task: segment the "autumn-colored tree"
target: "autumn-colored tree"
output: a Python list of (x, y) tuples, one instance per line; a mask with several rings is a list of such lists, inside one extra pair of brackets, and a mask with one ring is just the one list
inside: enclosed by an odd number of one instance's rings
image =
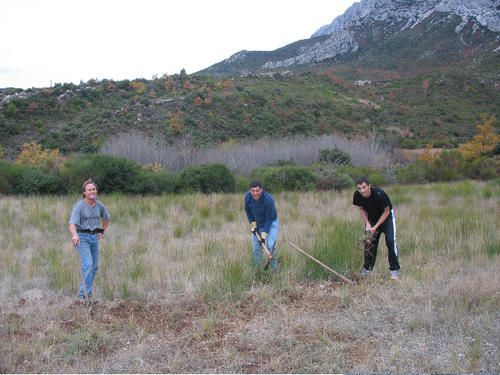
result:
[(108, 92), (115, 92), (116, 88), (116, 86), (113, 81), (109, 81), (108, 83), (107, 81), (106, 90)]
[(193, 88), (193, 84), (192, 86), (191, 82), (187, 81), (185, 82), (184, 82), (183, 86), (184, 90), (191, 90)]
[(201, 106), (203, 102), (203, 99), (199, 96), (198, 96), (193, 100), (193, 104), (196, 106)]
[(0, 145), (0, 159), (4, 159), (6, 155), (6, 150), (4, 146)]
[(132, 90), (139, 94), (141, 94), (145, 92), (146, 90), (146, 85), (144, 82), (138, 81), (132, 81), (129, 86)]
[(165, 90), (165, 91), (170, 93), (170, 92), (174, 91), (175, 85), (174, 81), (169, 79), (167, 80), (166, 80), (164, 84)]
[(483, 123), (476, 126), (478, 133), (468, 142), (459, 146), (459, 152), (468, 160), (474, 160), (493, 151), (500, 141), (500, 135), (496, 134), (494, 126), (493, 126), (496, 121), (495, 116), (481, 115)]
[(30, 102), (30, 103), (27, 108), (27, 111), (31, 113), (34, 112), (35, 112), (40, 109), (40, 104), (36, 102)]
[(427, 162), (431, 162), (436, 159), (436, 154), (437, 153), (433, 152), (433, 145), (432, 143), (428, 143), (425, 148), (425, 149), (420, 155), (418, 159)]
[(174, 113), (169, 111), (168, 115), (168, 119), (169, 127), (176, 133), (180, 133), (184, 127), (184, 122), (182, 118), (180, 113), (176, 112)]
[(234, 86), (232, 81), (228, 79), (223, 82), (223, 87), (227, 90), (232, 90)]
[(58, 149), (53, 149), (51, 150), (47, 149), (43, 150), (41, 145), (34, 140), (30, 142), (24, 144), (16, 162), (19, 164), (30, 165), (34, 165), (38, 166), (46, 164), (55, 165), (60, 165), (62, 162), (62, 157)]

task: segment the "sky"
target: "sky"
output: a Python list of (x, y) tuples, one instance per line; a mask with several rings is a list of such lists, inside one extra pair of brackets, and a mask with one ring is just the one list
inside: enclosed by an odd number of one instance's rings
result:
[(182, 69), (191, 74), (217, 63), (242, 50), (270, 51), (302, 39), (307, 39), (320, 27), (330, 23), (356, 1), (351, 0), (69, 0), (0, 0), (0, 88), (11, 87), (23, 88), (38, 87), (49, 87), (55, 83), (86, 82), (90, 79), (111, 79), (115, 80), (158, 77), (179, 73)]

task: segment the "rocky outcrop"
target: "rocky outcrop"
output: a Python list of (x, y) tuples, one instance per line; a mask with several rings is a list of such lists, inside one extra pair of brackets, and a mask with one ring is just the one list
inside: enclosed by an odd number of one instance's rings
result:
[(346, 30), (342, 30), (335, 33), (325, 41), (316, 43), (309, 47), (304, 47), (300, 52), (300, 54), (295, 57), (280, 61), (273, 62), (271, 61), (264, 64), (263, 68), (267, 69), (284, 67), (296, 64), (303, 64), (322, 61), (326, 59), (332, 58), (340, 54), (344, 54), (348, 52), (355, 51), (358, 49), (358, 45), (352, 33)]
[[(482, 27), (494, 32), (500, 32), (500, 0), (416, 0), (412, 1), (402, 0), (363, 0), (354, 4), (342, 15), (334, 19), (332, 23), (322, 27), (314, 33), (312, 37), (331, 35), (328, 39), (306, 48), (294, 57), (278, 61), (268, 61), (261, 67), (265, 69), (278, 68), (298, 64), (305, 64), (318, 62), (351, 52), (356, 52), (360, 46), (354, 30), (360, 27), (368, 27), (375, 24), (385, 24), (388, 28), (397, 31), (401, 31), (413, 28), (436, 12), (460, 17), (463, 21), (454, 29), (457, 34), (468, 24), (472, 23), (475, 29)], [(240, 53), (231, 57), (234, 59), (242, 57)]]

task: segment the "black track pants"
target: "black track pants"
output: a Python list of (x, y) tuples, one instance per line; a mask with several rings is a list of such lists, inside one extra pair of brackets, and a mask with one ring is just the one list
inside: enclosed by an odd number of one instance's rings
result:
[(375, 264), (379, 240), (382, 233), (385, 235), (385, 240), (388, 251), (389, 270), (399, 270), (400, 266), (398, 260), (398, 248), (396, 238), (396, 226), (394, 210), (391, 210), (391, 214), (381, 226), (377, 232), (374, 240), (371, 246), (364, 251), (364, 268), (368, 270), (372, 270)]

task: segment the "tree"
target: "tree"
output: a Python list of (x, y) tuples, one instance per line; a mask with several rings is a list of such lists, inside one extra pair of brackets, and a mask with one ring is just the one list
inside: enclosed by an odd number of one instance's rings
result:
[(131, 89), (139, 94), (141, 94), (145, 92), (146, 90), (146, 84), (143, 82), (138, 81), (134, 81), (130, 83), (130, 87)]
[(30, 142), (24, 144), (20, 153), (17, 160), (17, 164), (34, 165), (40, 165), (49, 162), (58, 164), (62, 161), (62, 157), (58, 149), (54, 149), (50, 150), (46, 149), (44, 150), (41, 145), (34, 140)]
[(485, 123), (477, 125), (478, 133), (468, 142), (459, 146), (459, 152), (468, 160), (474, 160), (484, 155), (491, 153), (497, 146), (500, 141), (500, 135), (497, 135), (493, 125), (496, 121), (495, 116), (481, 115), (481, 117), (484, 122)]

